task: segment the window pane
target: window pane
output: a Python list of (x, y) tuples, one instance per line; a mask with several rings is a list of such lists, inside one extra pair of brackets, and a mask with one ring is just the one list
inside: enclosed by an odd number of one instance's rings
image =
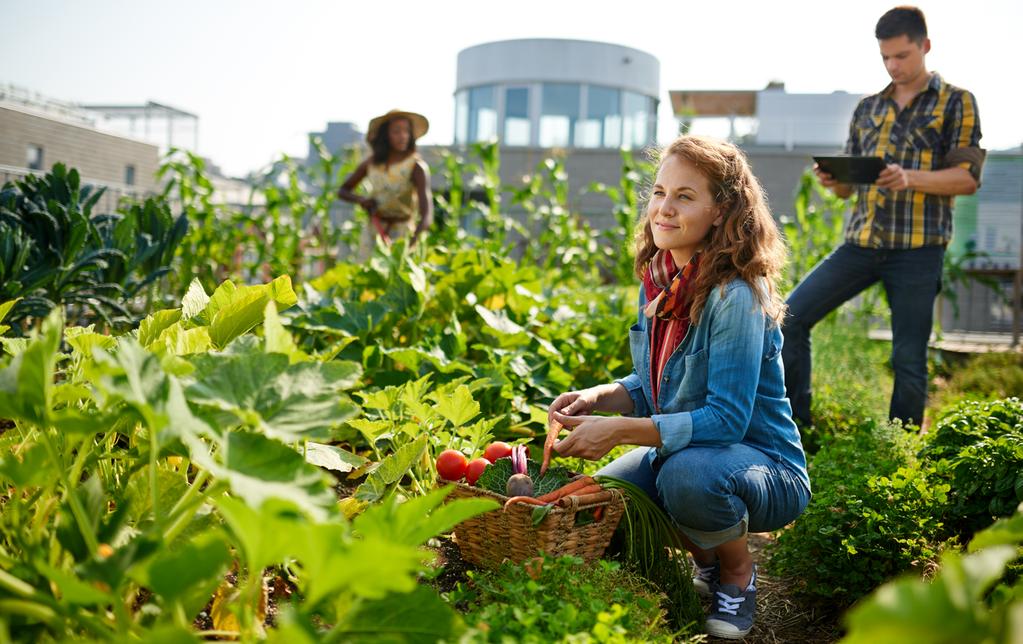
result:
[(494, 138), (497, 134), (497, 116), (494, 95), (494, 88), (490, 86), (473, 88), (470, 91), (470, 106), (469, 129), (470, 141), (482, 141)]
[(125, 165), (125, 178), (124, 183), (130, 186), (135, 185), (135, 169), (134, 165)]
[(575, 146), (585, 148), (596, 148), (601, 146), (601, 121), (594, 119), (579, 120), (576, 124), (574, 138)]
[(43, 170), (43, 148), (37, 145), (29, 144), (27, 148), (26, 164), (29, 170)]
[(592, 85), (588, 87), (587, 100), (586, 120), (580, 122), (576, 129), (576, 138), (575, 145), (579, 147), (618, 147), (621, 141), (620, 92), (614, 89)]
[(468, 142), (468, 125), (469, 121), (468, 96), (468, 91), (462, 90), (456, 94), (455, 117), (455, 144), (464, 144)]
[(553, 116), (544, 115), (540, 118), (539, 141), (540, 147), (565, 147), (570, 144), (571, 120), (568, 116)]
[(631, 148), (643, 147), (652, 141), (652, 128), (653, 118), (652, 109), (653, 101), (648, 97), (630, 92), (624, 92), (624, 145)]
[(571, 135), (576, 121), (579, 116), (580, 88), (579, 84), (545, 83), (543, 87), (542, 104), (542, 112), (540, 120), (540, 145), (544, 147), (563, 147), (572, 145)]
[(529, 88), (508, 88), (505, 94), (505, 105), (504, 144), (515, 146), (526, 146), (530, 144), (529, 97)]

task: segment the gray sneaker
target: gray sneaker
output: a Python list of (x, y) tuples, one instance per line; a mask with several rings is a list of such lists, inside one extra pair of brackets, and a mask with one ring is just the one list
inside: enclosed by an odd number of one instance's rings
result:
[(692, 582), (695, 590), (701, 597), (712, 598), (716, 586), (720, 583), (720, 563), (717, 561), (706, 567), (700, 566), (694, 559), (693, 564), (693, 577)]
[(710, 614), (706, 621), (706, 630), (708, 634), (716, 637), (728, 639), (740, 639), (746, 636), (753, 628), (756, 597), (756, 566), (754, 565), (752, 576), (749, 584), (744, 591), (734, 584), (720, 584), (715, 588), (714, 597), (714, 604)]

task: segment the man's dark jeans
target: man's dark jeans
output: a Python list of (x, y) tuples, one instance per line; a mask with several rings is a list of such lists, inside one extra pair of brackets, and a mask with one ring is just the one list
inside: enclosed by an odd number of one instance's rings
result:
[(879, 280), (883, 283), (891, 311), (893, 338), (891, 361), (895, 377), (889, 416), (919, 425), (922, 421), (927, 395), (927, 347), (932, 325), (934, 300), (940, 289), (944, 247), (938, 246), (896, 250), (872, 249), (845, 244), (836, 249), (807, 275), (787, 299), (788, 311), (783, 327), (784, 338), (783, 353), (787, 394), (791, 401), (795, 418), (806, 426), (810, 423), (811, 395), (811, 329), (820, 320), (837, 307)]

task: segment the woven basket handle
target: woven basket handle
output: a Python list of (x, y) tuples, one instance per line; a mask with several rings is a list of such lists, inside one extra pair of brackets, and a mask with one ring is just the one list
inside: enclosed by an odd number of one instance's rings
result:
[(612, 490), (603, 490), (599, 492), (579, 496), (573, 495), (559, 499), (558, 505), (572, 512), (575, 512), (583, 508), (610, 502), (613, 496)]

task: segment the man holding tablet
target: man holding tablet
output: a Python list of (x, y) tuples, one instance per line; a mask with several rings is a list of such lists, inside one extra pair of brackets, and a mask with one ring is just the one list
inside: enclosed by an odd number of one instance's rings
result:
[(811, 400), (811, 329), (821, 318), (875, 282), (883, 282), (891, 312), (893, 339), (891, 360), (895, 378), (889, 417), (921, 425), (927, 396), (927, 346), (932, 324), (934, 300), (940, 288), (944, 252), (952, 234), (952, 197), (976, 192), (985, 154), (979, 146), (981, 131), (974, 95), (950, 84), (926, 69), (925, 58), (931, 46), (923, 13), (915, 7), (900, 6), (887, 12), (878, 21), (875, 31), (883, 61), (892, 82), (880, 93), (862, 98), (854, 113), (845, 150), (847, 155), (881, 157), (884, 166), (873, 183), (856, 184), (842, 183), (816, 163), (814, 169), (822, 184), (843, 198), (857, 191), (858, 201), (846, 228), (845, 241), (805, 277), (788, 298), (789, 312), (783, 327), (786, 388), (796, 420), (809, 425)]

